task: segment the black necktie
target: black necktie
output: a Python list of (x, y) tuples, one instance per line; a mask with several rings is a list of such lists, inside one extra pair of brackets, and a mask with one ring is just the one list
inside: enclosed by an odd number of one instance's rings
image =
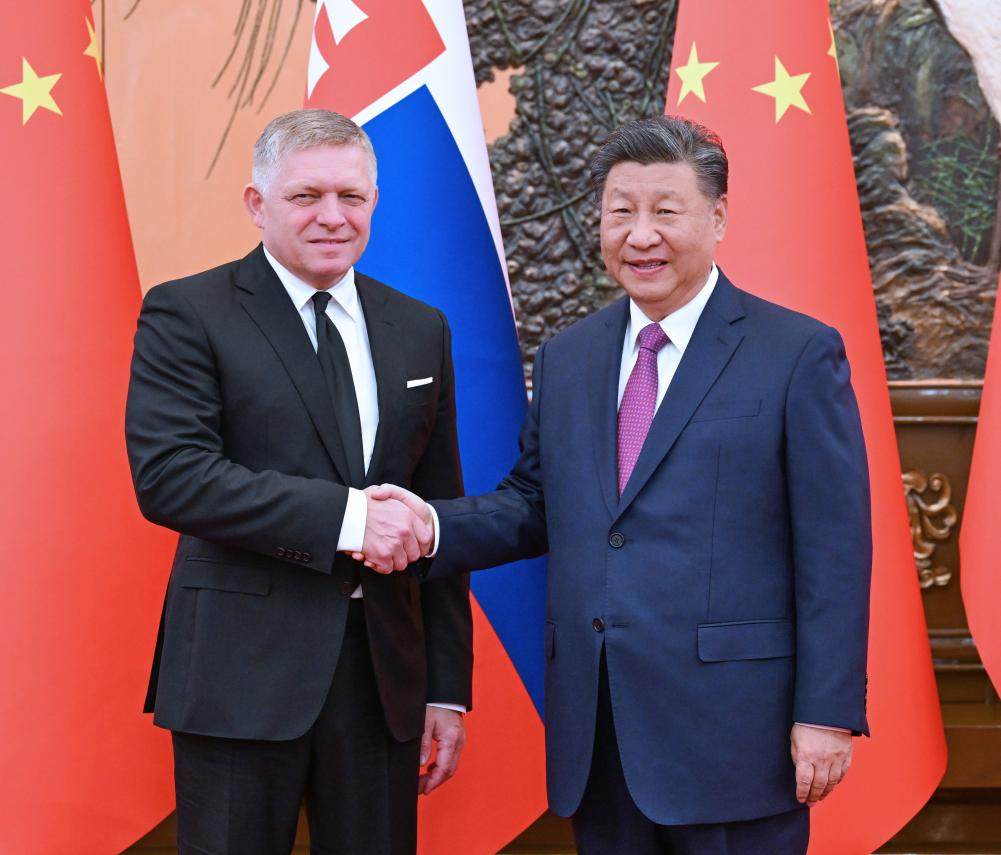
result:
[(326, 315), (326, 308), (331, 298), (329, 292), (319, 291), (312, 298), (316, 321), (317, 345), (317, 355), (331, 395), (343, 445), (348, 461), (350, 486), (363, 489), (365, 479), (364, 456), (358, 405), (348, 357), (343, 341), (337, 329)]

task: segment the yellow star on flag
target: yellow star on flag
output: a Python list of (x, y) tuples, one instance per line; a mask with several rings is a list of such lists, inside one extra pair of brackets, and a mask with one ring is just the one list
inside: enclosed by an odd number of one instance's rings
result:
[(831, 44), (826, 54), (833, 58), (836, 64), (836, 68), (840, 71), (840, 66), (837, 55), (835, 37), (831, 23), (828, 20), (829, 31), (831, 39)]
[(706, 100), (703, 80), (712, 70), (718, 66), (719, 62), (700, 62), (696, 45), (693, 41), (687, 64), (679, 67), (675, 70), (682, 81), (682, 86), (677, 102), (678, 106), (689, 93), (693, 94), (705, 104)]
[(22, 100), (22, 125), (26, 124), (38, 108), (43, 108), (49, 110), (61, 116), (62, 112), (51, 95), (51, 91), (61, 77), (62, 73), (39, 77), (26, 58), (22, 58), (22, 82), (2, 88), (0, 92)]
[(97, 38), (94, 26), (89, 18), (85, 18), (88, 34), (90, 40), (83, 55), (91, 57), (95, 60), (100, 79), (103, 81), (103, 58), (101, 46)]
[(807, 73), (791, 76), (776, 55), (775, 60), (775, 80), (752, 88), (753, 91), (775, 98), (775, 123), (779, 121), (790, 107), (797, 107), (810, 115), (811, 111), (803, 96), (801, 90), (811, 74)]

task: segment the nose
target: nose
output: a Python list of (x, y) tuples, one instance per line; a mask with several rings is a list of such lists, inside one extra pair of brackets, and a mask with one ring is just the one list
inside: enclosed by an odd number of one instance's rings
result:
[(660, 234), (652, 217), (642, 212), (634, 219), (626, 239), (629, 246), (638, 249), (647, 249), (660, 243), (662, 239)]
[(321, 225), (331, 230), (335, 230), (344, 224), (347, 221), (343, 214), (340, 199), (335, 195), (331, 194), (327, 194), (318, 202), (315, 209), (316, 213), (316, 222)]

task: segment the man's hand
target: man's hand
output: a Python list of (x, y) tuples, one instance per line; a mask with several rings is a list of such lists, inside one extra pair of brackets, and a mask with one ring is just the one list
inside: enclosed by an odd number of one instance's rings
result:
[(383, 500), (395, 500), (404, 504), (428, 526), (432, 525), (431, 511), (427, 503), (415, 494), (401, 487), (391, 484), (382, 484), (366, 488), (365, 493), (370, 499)]
[(791, 755), (795, 770), (797, 787), (796, 796), (799, 802), (814, 805), (827, 796), (846, 775), (851, 764), (852, 748), (852, 738), (850, 733), (824, 728), (795, 724), (791, 731)]
[[(371, 516), (373, 507), (384, 504), (404, 506), (414, 519), (413, 529), (417, 538), (419, 552), (410, 561), (418, 560), (429, 552), (434, 541), (434, 532), (430, 508), (422, 499), (406, 489), (390, 484), (369, 486), (364, 490), (368, 504), (368, 511)], [(362, 552), (351, 554), (355, 560), (364, 562), (366, 566), (381, 573), (404, 569), (407, 565), (399, 566), (394, 562), (369, 550), (368, 530), (366, 530), (365, 544)]]
[(366, 525), (362, 552), (352, 555), (359, 560), (364, 559), (366, 566), (385, 574), (402, 570), (426, 554), (433, 539), (433, 529), (404, 504), (392, 498), (378, 500), (366, 491), (367, 508)]
[(466, 738), (461, 713), (438, 707), (428, 706), (426, 710), (425, 728), (420, 747), (420, 763), (423, 768), (431, 758), (433, 744), (437, 747), (434, 759), (419, 776), (418, 787), (419, 794), (427, 795), (451, 777), (455, 773)]

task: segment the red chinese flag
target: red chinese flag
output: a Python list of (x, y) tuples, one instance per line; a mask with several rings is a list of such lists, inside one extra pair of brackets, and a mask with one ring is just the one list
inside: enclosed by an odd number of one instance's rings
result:
[(172, 537), (143, 522), (136, 508), (124, 446), (124, 408), (132, 340), (140, 294), (94, 30), (88, 0), (36, 0), (24, 14), (8, 14), (0, 37), (0, 177), (6, 214), (0, 236), (0, 351), (0, 395), (5, 411), (0, 430), (0, 521), (6, 557), (0, 569), (4, 595), (0, 601), (0, 763), (4, 787), (0, 805), (0, 851), (7, 853), (110, 853), (120, 851), (169, 813), (173, 805), (169, 740), (141, 713)]
[(925, 804), (945, 771), (946, 749), (924, 618), (910, 540), (898, 458), (828, 7), (826, 0), (776, 0), (766, 3), (735, 3), (724, 0), (685, 0), (680, 8), (665, 110), (700, 121), (721, 134), (730, 160), (730, 223), (718, 259), (734, 282), (763, 297), (813, 316), (839, 329), (845, 340), (861, 412), (870, 465), (874, 548), (870, 638), (868, 710), (872, 739), (856, 739), (854, 765), (844, 783), (812, 813), (811, 852), (850, 855), (871, 852), (892, 836)]
[(1001, 505), (1001, 301), (996, 306), (975, 444), (960, 536), (961, 570), (961, 589), (969, 626), (981, 659), (995, 687), (1001, 690), (1001, 553), (994, 538), (998, 524), (998, 509)]

